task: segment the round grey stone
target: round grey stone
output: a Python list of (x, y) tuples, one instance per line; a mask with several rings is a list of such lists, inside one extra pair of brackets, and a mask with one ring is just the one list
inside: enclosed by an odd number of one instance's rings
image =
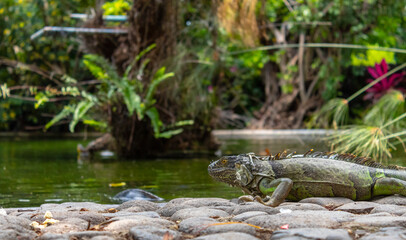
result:
[(12, 216), (4, 215), (0, 215), (0, 229), (19, 229), (22, 231), (27, 230), (31, 230), (31, 229), (30, 225), (31, 221), (25, 218), (21, 217)]
[(69, 237), (75, 239), (88, 239), (99, 236), (109, 237), (113, 237), (114, 236), (112, 233), (104, 231), (83, 231), (79, 232), (72, 232), (68, 234)]
[(46, 233), (42, 234), (39, 238), (39, 240), (70, 240), (69, 235), (67, 234), (61, 234), (49, 233)]
[(197, 198), (195, 199), (191, 199), (183, 202), (182, 204), (183, 204), (195, 207), (216, 207), (218, 206), (223, 207), (227, 206), (231, 207), (237, 205), (229, 200), (220, 198)]
[(375, 206), (370, 213), (373, 214), (373, 213), (377, 213), (384, 212), (389, 213), (394, 215), (398, 215), (398, 216), (406, 214), (406, 208), (405, 206), (401, 206), (390, 204), (380, 204), (376, 206)]
[(254, 202), (248, 202), (243, 204), (234, 206), (233, 209), (232, 213), (233, 215), (237, 215), (245, 212), (256, 211), (260, 211), (265, 212), (269, 214), (276, 214), (280, 212), (279, 209), (278, 209), (271, 207), (266, 206), (260, 203)]
[(106, 236), (95, 236), (97, 237), (93, 237), (89, 240), (115, 240), (117, 239), (112, 237)]
[(264, 216), (258, 216), (250, 218), (244, 221), (247, 223), (266, 228), (277, 229), (282, 225), (289, 224), (289, 228), (336, 228), (340, 226), (341, 222), (345, 222), (350, 221), (354, 218), (353, 214), (345, 212), (316, 211), (294, 211), (291, 213), (282, 213), (274, 215)]
[(353, 202), (353, 200), (347, 198), (339, 197), (310, 197), (312, 198), (308, 198), (300, 200), (299, 203), (309, 203), (316, 204), (328, 209), (334, 209), (343, 205), (349, 203)]
[(176, 198), (171, 200), (167, 203), (169, 204), (171, 204), (178, 205), (184, 203), (186, 201), (194, 199), (195, 198)]
[(164, 239), (164, 236), (168, 236), (171, 239), (177, 240), (181, 238), (181, 234), (179, 232), (167, 229), (155, 227), (156, 226), (138, 226), (131, 228), (129, 232), (130, 236), (134, 239), (141, 240), (160, 240)]
[(109, 231), (114, 233), (121, 232), (125, 232), (125, 233), (129, 231), (131, 227), (138, 225), (155, 226), (161, 228), (169, 228), (176, 227), (175, 223), (172, 222), (168, 220), (159, 218), (151, 218), (143, 216), (135, 215), (136, 216), (121, 217), (117, 217), (110, 220), (114, 222), (112, 222), (106, 227), (104, 229), (105, 231)]
[(357, 202), (356, 202), (345, 204), (335, 209), (335, 211), (343, 211), (356, 214), (367, 214), (371, 212), (375, 207), (379, 205), (379, 204), (373, 202), (359, 201)]
[(298, 239), (319, 240), (331, 240), (335, 239), (340, 240), (350, 240), (353, 238), (349, 234), (347, 230), (341, 229), (316, 228), (295, 228), (297, 229), (281, 230), (275, 231), (272, 236), (270, 240), (288, 239), (292, 238), (293, 239), (297, 237)]
[(14, 240), (19, 239), (28, 240), (33, 239), (37, 236), (33, 231), (31, 232), (20, 232), (16, 230), (10, 229), (4, 229), (0, 230), (0, 239), (5, 240)]
[(235, 223), (237, 222), (229, 223), (226, 222), (222, 223), (216, 223), (209, 225), (201, 230), (199, 234), (214, 234), (230, 232), (237, 232), (246, 233), (251, 235), (255, 235), (256, 233), (256, 228), (247, 224), (243, 223)]
[(228, 232), (226, 233), (213, 234), (202, 236), (195, 238), (195, 240), (237, 240), (235, 239), (242, 240), (257, 240), (259, 239), (249, 234), (243, 233), (232, 232)]
[(182, 220), (193, 217), (213, 217), (211, 218), (226, 217), (230, 215), (226, 212), (221, 210), (213, 209), (205, 207), (201, 207), (199, 208), (190, 208), (182, 209), (178, 211), (172, 215), (171, 220), (174, 221)]
[[(69, 218), (78, 218), (82, 219), (86, 221), (92, 225), (96, 225), (101, 223), (105, 221), (106, 219), (102, 214), (97, 212), (91, 211), (68, 211), (64, 210), (66, 211), (52, 211), (53, 218), (60, 221)], [(30, 219), (32, 221), (42, 222), (45, 220), (44, 216), (45, 212), (40, 211), (42, 212), (40, 212)]]
[(132, 213), (133, 212), (151, 211), (155, 211), (159, 209), (160, 207), (157, 203), (149, 202), (151, 201), (141, 200), (134, 200), (132, 201), (128, 201), (123, 203), (116, 208), (119, 211), (126, 209), (130, 209)]
[(88, 228), (89, 224), (88, 222), (82, 219), (78, 218), (67, 218), (63, 220), (47, 227), (41, 230), (44, 233), (65, 234), (66, 233), (82, 231), (86, 230)]
[(390, 204), (406, 206), (406, 197), (401, 196), (397, 195), (393, 195), (389, 196), (373, 200), (373, 202), (381, 204)]
[(232, 218), (233, 221), (244, 221), (252, 217), (263, 215), (269, 215), (268, 213), (261, 211), (248, 211), (250, 212), (245, 212), (237, 215)]
[(406, 217), (396, 216), (363, 216), (365, 217), (360, 217), (356, 218), (353, 222), (350, 223), (351, 226), (358, 227), (368, 226), (369, 227), (380, 227), (378, 228), (387, 227), (393, 227), (397, 226), (402, 227), (406, 227)]
[(382, 228), (378, 231), (373, 233), (367, 233), (363, 235), (360, 239), (361, 240), (385, 240), (402, 239), (406, 239), (406, 229), (402, 227), (385, 227), (387, 228)]
[(42, 204), (39, 209), (40, 212), (44, 212), (49, 211), (53, 212), (64, 211), (82, 211), (80, 210), (100, 212), (106, 210), (106, 206), (104, 205), (91, 202), (64, 202), (66, 203), (56, 204), (50, 203), (46, 204)]
[(214, 223), (218, 223), (218, 221), (214, 219), (207, 217), (194, 217), (183, 220), (179, 224), (179, 231), (190, 234), (198, 235), (203, 229), (208, 227), (209, 225)]
[(323, 211), (327, 211), (327, 209), (319, 205), (310, 203), (299, 203), (285, 202), (287, 203), (283, 203), (277, 207), (275, 208), (278, 209), (280, 212), (280, 209), (289, 209), (293, 211), (294, 210), (314, 210)]
[(157, 213), (161, 216), (166, 217), (170, 217), (176, 212), (182, 209), (190, 208), (194, 208), (194, 207), (189, 205), (183, 204), (179, 205), (171, 203), (168, 203), (168, 204), (161, 208), (157, 210)]

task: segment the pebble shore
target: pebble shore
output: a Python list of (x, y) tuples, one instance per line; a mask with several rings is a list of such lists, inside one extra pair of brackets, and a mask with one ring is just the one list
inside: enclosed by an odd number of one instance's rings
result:
[[(286, 202), (275, 208), (265, 206), (256, 202), (238, 204), (235, 200), (230, 200), (219, 198), (178, 198), (165, 203), (157, 203), (141, 200), (128, 201), (119, 205), (106, 205), (88, 202), (68, 202), (60, 204), (44, 204), (36, 208), (6, 208), (0, 214), (0, 239), (79, 240), (102, 240), (125, 239), (167, 240), (176, 239), (222, 240), (281, 239), (297, 240), (302, 239), (360, 239), (364, 240), (383, 239), (406, 239), (406, 198), (398, 196), (390, 196), (372, 201), (360, 201), (356, 202), (343, 198), (310, 198), (297, 202)], [(45, 224), (51, 220), (52, 224)]]

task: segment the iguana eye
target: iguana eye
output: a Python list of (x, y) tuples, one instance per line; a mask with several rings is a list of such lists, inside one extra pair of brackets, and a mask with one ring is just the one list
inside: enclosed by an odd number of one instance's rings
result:
[(227, 162), (226, 158), (225, 160), (224, 158), (222, 161), (223, 164), (226, 164)]

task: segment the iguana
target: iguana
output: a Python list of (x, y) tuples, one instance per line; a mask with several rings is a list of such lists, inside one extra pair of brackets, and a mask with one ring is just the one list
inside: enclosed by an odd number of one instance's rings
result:
[(310, 197), (343, 197), (355, 200), (367, 200), (376, 196), (398, 194), (406, 196), (406, 168), (395, 166), (384, 166), (365, 157), (357, 157), (351, 154), (341, 154), (330, 152), (315, 152), (311, 150), (304, 154), (297, 155), (293, 153), (289, 154), (285, 151), (274, 156), (257, 156), (251, 153), (234, 156), (225, 156), (211, 163), (208, 168), (208, 172), (214, 179), (242, 189), (244, 193), (251, 196), (242, 196), (239, 200), (248, 201), (256, 200), (268, 206), (276, 207), (286, 199), (296, 201)]

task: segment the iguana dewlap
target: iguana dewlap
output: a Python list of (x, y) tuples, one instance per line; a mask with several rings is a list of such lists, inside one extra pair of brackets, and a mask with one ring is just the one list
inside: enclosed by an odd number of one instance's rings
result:
[[(296, 155), (284, 153), (273, 156), (256, 156), (252, 154), (243, 154), (235, 156), (225, 156), (209, 165), (208, 172), (214, 179), (242, 189), (245, 193), (250, 195), (263, 204), (274, 207), (279, 205), (286, 199), (296, 201), (310, 197), (344, 197), (354, 200), (367, 200), (376, 196), (398, 194), (406, 196), (406, 172), (403, 167), (393, 166), (386, 167), (369, 159), (348, 154), (326, 153), (310, 151), (304, 154)], [(248, 196), (242, 196), (241, 200), (248, 200)]]

